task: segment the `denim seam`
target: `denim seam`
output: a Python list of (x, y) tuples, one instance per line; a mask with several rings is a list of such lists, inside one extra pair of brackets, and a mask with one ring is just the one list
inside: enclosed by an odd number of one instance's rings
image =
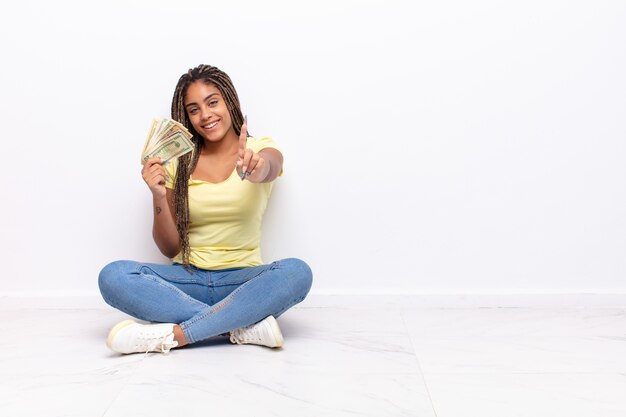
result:
[(190, 344), (195, 342), (196, 341), (195, 338), (192, 337), (192, 335), (189, 331), (188, 327), (182, 323), (178, 325), (179, 326), (183, 332), (184, 335), (187, 340)]
[(218, 312), (231, 302), (235, 295), (248, 283), (260, 276), (264, 273), (268, 271), (273, 270), (278, 268), (278, 262), (273, 262), (270, 266), (270, 268), (261, 271), (256, 275), (248, 280), (238, 287), (231, 293), (217, 304), (210, 307), (209, 311), (203, 313), (199, 316), (191, 319), (180, 324), (181, 328), (187, 337), (189, 343), (193, 343), (196, 341), (190, 331), (189, 327), (199, 321), (204, 319), (209, 316)]
[(224, 308), (240, 290), (241, 286), (236, 289), (224, 299), (217, 304), (210, 307), (209, 311), (205, 313), (198, 317), (190, 319), (187, 324), (192, 324), (207, 317), (208, 316), (217, 312)]
[[(262, 274), (267, 272), (271, 270), (277, 269), (277, 262), (272, 262), (274, 263), (270, 264), (269, 268), (261, 270), (255, 275), (249, 278), (242, 282), (220, 282), (220, 285), (213, 284), (213, 281), (209, 282), (209, 285), (213, 287), (217, 287), (233, 285), (243, 285), (248, 282), (256, 278)], [(220, 271), (216, 271), (214, 272), (218, 272)]]
[[(169, 282), (170, 281), (177, 283), (188, 284), (199, 284), (198, 281), (193, 279), (184, 279), (180, 280), (168, 279), (163, 277), (156, 272), (156, 271), (146, 264), (138, 263), (136, 267), (134, 272), (138, 274), (148, 275), (150, 274), (144, 274), (142, 271), (143, 267), (151, 271), (153, 275), (154, 275)], [(203, 284), (202, 281), (200, 284)]]
[[(151, 280), (160, 286), (169, 290), (175, 293), (180, 296), (186, 300), (191, 302), (196, 303), (201, 306), (205, 306), (207, 305), (194, 298), (188, 295), (179, 289), (172, 285), (165, 285), (157, 279), (152, 276), (143, 273), (139, 273), (140, 277)], [(163, 278), (158, 277), (162, 280)]]
[(193, 318), (187, 323), (192, 324), (206, 317), (219, 311), (227, 305), (232, 299), (241, 289), (244, 285), (248, 283), (257, 278), (268, 271), (276, 269), (277, 265), (276, 266), (277, 262), (273, 262), (269, 268), (261, 271), (257, 274), (243, 283), (232, 292), (224, 299), (217, 304), (212, 306), (209, 312), (205, 313), (201, 316), (194, 319)]
[[(230, 303), (235, 295), (236, 295), (244, 284), (236, 289), (224, 299), (214, 306), (210, 307), (209, 311), (203, 313), (199, 316), (191, 319), (187, 321), (183, 324), (181, 324), (181, 328), (184, 332), (188, 333), (192, 336), (190, 331), (188, 327), (199, 321), (204, 319), (209, 316), (218, 312), (223, 309), (226, 305)], [(195, 342), (195, 337), (192, 337), (191, 338), (190, 342)]]

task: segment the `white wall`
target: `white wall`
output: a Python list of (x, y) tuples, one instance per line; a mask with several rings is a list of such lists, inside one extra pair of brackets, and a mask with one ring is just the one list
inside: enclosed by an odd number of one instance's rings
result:
[(151, 198), (140, 176), (139, 154), (151, 118), (169, 115), (170, 100), (179, 75), (202, 62), (226, 70), (236, 85), (253, 134), (272, 136), (284, 147), (286, 175), (277, 182), (264, 227), (265, 260), (294, 256), (307, 259), (315, 271), (315, 291), (511, 292), (530, 291), (626, 291), (626, 249), (626, 97), (626, 5), (619, 1), (442, 2), (356, 1), (275, 2), (207, 1), (96, 2), (14, 1), (0, 16), (2, 145), (4, 166), (0, 242), (5, 261), (0, 274), (0, 293), (96, 293), (98, 269), (114, 258), (163, 261), (151, 239)]

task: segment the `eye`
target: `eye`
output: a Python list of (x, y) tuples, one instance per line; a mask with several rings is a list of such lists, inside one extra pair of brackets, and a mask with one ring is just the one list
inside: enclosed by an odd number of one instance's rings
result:
[(197, 113), (197, 108), (192, 108), (188, 110), (189, 114), (193, 114)]
[(209, 102), (209, 105), (212, 107), (214, 107), (216, 104), (217, 106), (218, 100), (213, 100)]

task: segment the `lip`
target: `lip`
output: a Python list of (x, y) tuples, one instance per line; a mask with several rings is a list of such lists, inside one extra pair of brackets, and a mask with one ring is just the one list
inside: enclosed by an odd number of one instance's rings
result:
[[(201, 128), (205, 131), (211, 131), (215, 129), (219, 124), (219, 120), (215, 121), (212, 122), (208, 123), (207, 123), (201, 126)], [(209, 128), (205, 127), (206, 126), (213, 124), (214, 122), (214, 125), (213, 126)]]

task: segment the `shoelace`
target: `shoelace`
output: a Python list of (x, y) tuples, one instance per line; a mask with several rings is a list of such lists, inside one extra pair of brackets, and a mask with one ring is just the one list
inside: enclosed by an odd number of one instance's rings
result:
[(257, 329), (252, 330), (251, 327), (253, 326), (245, 327), (244, 328), (236, 329), (231, 332), (231, 342), (236, 343), (254, 342), (259, 343), (262, 341)]
[(230, 332), (230, 341), (233, 343), (238, 343), (240, 342), (239, 335), (240, 329), (236, 329)]
[[(178, 346), (178, 342), (173, 339), (173, 334), (169, 334), (164, 336), (160, 339), (155, 340), (153, 344), (149, 346), (148, 350), (145, 352), (144, 356), (150, 352), (155, 351), (158, 347), (161, 353), (168, 354), (171, 349)], [(172, 340), (168, 340), (171, 336)]]

